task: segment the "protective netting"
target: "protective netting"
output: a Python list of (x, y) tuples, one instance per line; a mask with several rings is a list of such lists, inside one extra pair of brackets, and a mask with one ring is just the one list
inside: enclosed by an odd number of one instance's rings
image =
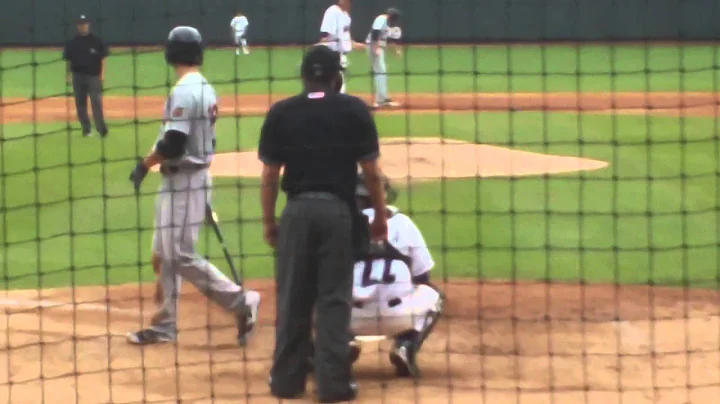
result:
[[(545, 39), (572, 40), (606, 24), (593, 21), (586, 2), (492, 1), (483, 8), (471, 1), (425, 1), (422, 7), (410, 3), (356, 2), (353, 7), (353, 40), (364, 42), (374, 18), (391, 4), (403, 11), (401, 54), (396, 58), (391, 44), (385, 53), (389, 93), (398, 106), (378, 109), (375, 116), (382, 138), (382, 166), (400, 194), (395, 205), (418, 225), (435, 259), (432, 280), (447, 296), (444, 315), (418, 355), (420, 379), (397, 379), (388, 360), (391, 341), (365, 341), (354, 369), (362, 402), (499, 403), (713, 403), (720, 397), (720, 322), (718, 318), (719, 179), (717, 122), (718, 49), (715, 44), (676, 41), (696, 37), (705, 20), (685, 2), (676, 8), (637, 1), (637, 22), (615, 2), (595, 11), (601, 20), (612, 17), (617, 30), (590, 39), (619, 39), (624, 31), (637, 42), (532, 42)], [(247, 56), (233, 44), (229, 24), (236, 11), (230, 2), (79, 2), (24, 1), (15, 19), (7, 17), (1, 43), (20, 45), (0, 49), (0, 231), (3, 281), (0, 351), (0, 403), (57, 403), (274, 402), (267, 385), (274, 338), (275, 295), (272, 254), (262, 240), (256, 148), (264, 113), (272, 103), (299, 90), (298, 71), (303, 44), (314, 42), (328, 1), (240, 3), (249, 21)], [(218, 147), (213, 166), (213, 204), (234, 263), (246, 282), (263, 297), (256, 334), (246, 348), (237, 347), (235, 321), (188, 285), (180, 297), (179, 342), (141, 348), (127, 344), (124, 333), (147, 327), (155, 308), (151, 248), (155, 191), (161, 175), (151, 173), (137, 196), (127, 178), (136, 161), (156, 140), (165, 98), (175, 79), (159, 47), (173, 25), (195, 25), (208, 41), (203, 71), (219, 95)], [(57, 46), (74, 34), (74, 19), (86, 12), (93, 31), (110, 46), (101, 93), (109, 135), (83, 137), (61, 53)], [(348, 92), (372, 103), (376, 84), (366, 49), (349, 54)], [(198, 250), (227, 273), (228, 265), (211, 229), (202, 230)], [(717, 14), (717, 1), (706, 1), (701, 8), (711, 21)], [(662, 43), (646, 40), (644, 35), (676, 40)]]

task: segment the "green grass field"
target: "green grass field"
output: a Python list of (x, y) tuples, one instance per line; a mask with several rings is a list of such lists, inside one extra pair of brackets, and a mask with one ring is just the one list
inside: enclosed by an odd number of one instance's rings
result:
[[(718, 200), (719, 149), (716, 119), (529, 112), (459, 113), (377, 116), (382, 137), (443, 137), (546, 153), (582, 156), (608, 161), (611, 166), (601, 171), (544, 177), (449, 180), (433, 183), (398, 184), (401, 193), (397, 205), (415, 219), (432, 249), (437, 264), (435, 276), (529, 279), (580, 280), (603, 282), (686, 284), (709, 287), (717, 285), (719, 225)], [(7, 289), (134, 282), (153, 278), (149, 263), (154, 192), (160, 177), (152, 174), (143, 185), (143, 196), (136, 197), (127, 178), (135, 156), (147, 152), (157, 133), (157, 122), (122, 126), (112, 122), (112, 135), (106, 140), (80, 138), (76, 130), (70, 134), (63, 123), (8, 124), (1, 127), (0, 198), (1, 263)], [(406, 68), (414, 75), (391, 79), (391, 91), (541, 92), (545, 91), (716, 91), (718, 50), (712, 47), (520, 46), (464, 48), (412, 48), (407, 51)], [(213, 200), (231, 249), (246, 277), (271, 277), (273, 268), (269, 250), (262, 241), (257, 180), (217, 179)], [(230, 49), (208, 52), (206, 71), (212, 82), (239, 82), (216, 86), (223, 93), (289, 93), (298, 89), (296, 80), (267, 81), (267, 76), (294, 77), (301, 51), (256, 49), (249, 57), (236, 58)], [(49, 96), (66, 92), (63, 65), (56, 51), (2, 51), (0, 84), (3, 97)], [(160, 52), (137, 55), (123, 54), (109, 58), (106, 85), (110, 94), (133, 94), (133, 82), (139, 95), (166, 94), (169, 76)], [(262, 117), (241, 117), (239, 129), (233, 118), (218, 122), (218, 152), (255, 149)], [(210, 232), (205, 232), (199, 248), (224, 268), (221, 251)], [(352, 57), (352, 72), (368, 71), (365, 55), (359, 52)], [(402, 72), (404, 66), (390, 57), (391, 71)], [(356, 81), (352, 91), (369, 91), (369, 79), (366, 88)], [(34, 69), (27, 63), (34, 59), (40, 64)]]
[[(556, 46), (523, 46), (433, 47), (409, 47), (403, 58), (387, 57), (392, 91), (429, 92), (463, 92), (624, 91), (717, 91), (720, 76), (716, 67), (720, 58), (719, 48), (708, 46), (624, 46), (620, 45)], [(237, 58), (230, 49), (207, 51), (205, 72), (220, 93), (293, 93), (299, 89), (297, 78), (302, 50), (298, 49), (254, 49), (251, 55)], [(63, 94), (69, 91), (64, 80), (65, 66), (59, 50), (15, 51), (0, 51), (0, 94), (4, 97), (44, 97)], [(172, 76), (164, 61), (162, 52), (118, 50), (107, 60), (106, 93), (113, 95), (166, 95)], [(353, 92), (369, 92), (371, 88), (368, 59), (364, 51), (357, 51), (350, 55)]]

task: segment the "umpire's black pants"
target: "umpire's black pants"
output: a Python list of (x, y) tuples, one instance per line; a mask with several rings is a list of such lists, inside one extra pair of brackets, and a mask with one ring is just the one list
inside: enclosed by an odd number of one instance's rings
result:
[(319, 397), (332, 397), (346, 394), (351, 380), (351, 364), (349, 358), (350, 325), (353, 275), (352, 230), (350, 210), (346, 203), (327, 193), (305, 193), (289, 200), (281, 216), (276, 249), (276, 289), (277, 299), (275, 351), (271, 373), (271, 389), (274, 395), (289, 396), (304, 393), (308, 368), (308, 360), (312, 354), (312, 341), (313, 309), (316, 304), (315, 378)]
[(73, 73), (72, 78), (72, 83), (77, 115), (79, 121), (82, 127), (83, 134), (91, 134), (91, 126), (89, 118), (87, 100), (90, 99), (91, 107), (96, 130), (100, 135), (104, 135), (108, 132), (104, 118), (102, 102), (102, 97), (103, 85), (99, 75), (93, 75), (78, 73)]

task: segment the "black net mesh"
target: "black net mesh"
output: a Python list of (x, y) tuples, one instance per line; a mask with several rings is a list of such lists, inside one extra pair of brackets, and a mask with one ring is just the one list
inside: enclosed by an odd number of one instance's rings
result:
[[(394, 206), (418, 227), (435, 261), (430, 280), (446, 296), (443, 315), (417, 354), (418, 379), (398, 377), (389, 357), (395, 350), (392, 338), (359, 337), (362, 354), (354, 366), (361, 402), (498, 403), (713, 403), (720, 395), (720, 325), (717, 314), (719, 216), (717, 110), (718, 64), (716, 0), (655, 1), (435, 0), (388, 2), (377, 0), (352, 4), (352, 39), (364, 44), (375, 18), (391, 5), (401, 10), (402, 39), (388, 44), (381, 63), (372, 49), (356, 49), (348, 55), (347, 92), (379, 105), (374, 116), (381, 135), (382, 167), (399, 193)], [(300, 90), (298, 74), (303, 49), (316, 42), (328, 1), (71, 1), (29, 0), (9, 5), (0, 18), (0, 255), (4, 283), (0, 346), (0, 403), (145, 403), (274, 402), (267, 384), (274, 343), (275, 303), (272, 250), (263, 243), (257, 147), (260, 128), (269, 105)], [(165, 62), (162, 46), (170, 29), (178, 24), (198, 27), (207, 45), (203, 72), (218, 93), (217, 153), (212, 163), (213, 201), (229, 260), (210, 225), (200, 229), (196, 251), (231, 277), (230, 261), (248, 289), (258, 292), (263, 300), (252, 338), (246, 347), (238, 347), (236, 321), (186, 282), (179, 297), (178, 342), (138, 347), (128, 343), (125, 334), (148, 327), (157, 308), (151, 244), (160, 174), (151, 171), (137, 195), (127, 179), (139, 156), (144, 156), (157, 139), (166, 98), (177, 78)], [(79, 15), (88, 17), (91, 29), (109, 48), (102, 76), (69, 74), (61, 46), (74, 35)], [(239, 9), (249, 19), (246, 50), (229, 25)], [(76, 108), (89, 111), (86, 127), (79, 121)], [(108, 133), (97, 119), (101, 108)], [(416, 237), (407, 246), (424, 248)], [(313, 401), (311, 377), (306, 400)], [(387, 84), (387, 98), (377, 96)]]

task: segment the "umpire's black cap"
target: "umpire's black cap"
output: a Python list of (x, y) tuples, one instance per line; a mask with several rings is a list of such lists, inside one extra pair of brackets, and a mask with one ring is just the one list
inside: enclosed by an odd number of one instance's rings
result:
[(85, 24), (90, 22), (88, 18), (83, 14), (78, 17), (76, 21), (76, 24), (80, 25), (81, 24)]
[(314, 81), (327, 81), (336, 76), (342, 69), (339, 53), (331, 49), (325, 45), (315, 45), (308, 49), (303, 58), (301, 68), (301, 74), (304, 79)]

